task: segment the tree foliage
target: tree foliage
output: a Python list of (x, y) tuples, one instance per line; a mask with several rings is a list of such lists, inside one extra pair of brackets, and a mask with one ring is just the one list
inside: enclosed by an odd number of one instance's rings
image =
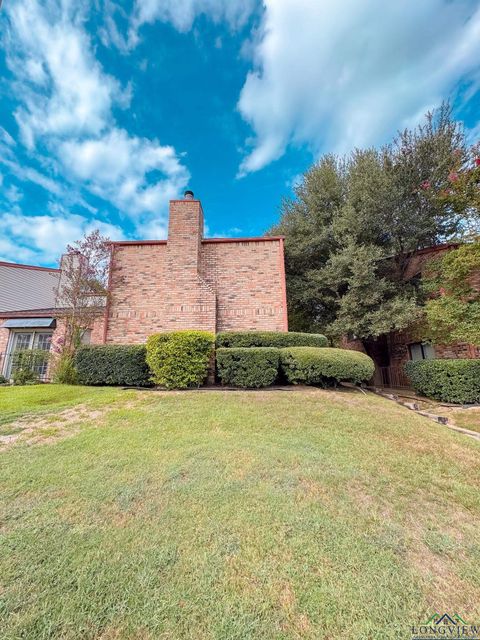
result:
[(405, 281), (405, 272), (412, 252), (464, 235), (469, 228), (478, 221), (479, 207), (473, 198), (446, 198), (446, 190), (451, 184), (452, 167), (460, 172), (470, 163), (472, 151), (467, 146), (461, 125), (453, 120), (449, 105), (443, 105), (438, 111), (427, 114), (424, 123), (414, 129), (400, 132), (392, 144), (380, 149), (356, 150), (346, 157), (326, 155), (307, 171), (295, 191), (295, 198), (283, 202), (280, 222), (271, 232), (285, 235), (285, 249), (290, 327), (295, 330), (322, 331), (333, 337), (351, 333), (361, 338), (375, 337), (383, 333), (408, 326), (418, 317), (422, 293), (417, 283)]
[(456, 342), (464, 342), (480, 346), (480, 242), (469, 243), (445, 254), (438, 259), (430, 261), (425, 271), (424, 289), (429, 297), (424, 308), (424, 338), (442, 344), (450, 344)]
[(68, 245), (66, 254), (62, 258), (61, 268), (62, 270), (56, 304), (58, 317), (65, 322), (66, 327), (64, 343), (59, 347), (62, 353), (71, 353), (80, 343), (82, 336), (87, 329), (91, 328), (93, 322), (103, 310), (106, 301), (109, 260), (109, 239), (101, 235), (98, 230), (94, 230), (72, 245)]

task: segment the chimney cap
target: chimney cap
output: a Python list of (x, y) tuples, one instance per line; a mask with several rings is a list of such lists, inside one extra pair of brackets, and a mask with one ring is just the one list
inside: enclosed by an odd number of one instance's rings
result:
[(184, 194), (184, 198), (188, 200), (193, 200), (194, 198), (194, 192), (190, 190), (186, 190)]

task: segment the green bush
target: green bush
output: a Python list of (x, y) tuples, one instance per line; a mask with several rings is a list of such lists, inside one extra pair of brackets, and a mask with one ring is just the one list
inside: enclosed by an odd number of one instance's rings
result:
[(4, 377), (6, 376), (0, 375), (0, 385), (5, 384), (9, 383), (8, 382), (8, 380)]
[(52, 379), (54, 383), (61, 384), (74, 385), (78, 384), (78, 374), (74, 362), (73, 356), (69, 353), (64, 353), (59, 356), (55, 362), (53, 372)]
[(246, 388), (256, 388), (269, 386), (275, 382), (278, 374), (280, 353), (278, 348), (258, 347), (246, 348), (241, 347), (237, 348), (219, 348), (216, 352), (217, 374), (223, 384)]
[(267, 332), (247, 331), (245, 332), (221, 332), (217, 334), (216, 341), (217, 348), (258, 347), (278, 347), (276, 348), (303, 346), (318, 347), (326, 347), (328, 343), (327, 338), (320, 334), (315, 334), (292, 332)]
[(211, 332), (193, 330), (180, 331), (156, 334), (149, 337), (147, 341), (147, 362), (150, 368), (153, 382), (169, 389), (174, 388), (181, 389), (199, 386), (205, 382), (208, 374), (208, 369), (213, 353), (215, 338)]
[(440, 401), (464, 404), (473, 403), (480, 403), (480, 360), (457, 359), (445, 360), (437, 360), (408, 361), (405, 366), (405, 371), (411, 382), (414, 389), (417, 393)]
[(74, 364), (78, 374), (78, 383), (88, 385), (135, 386), (151, 386), (150, 372), (146, 363), (146, 350), (145, 345), (85, 345), (78, 348), (74, 357)]
[(14, 352), (12, 362), (12, 371), (11, 375), (13, 384), (18, 385), (34, 384), (40, 381), (41, 374), (46, 371), (46, 367), (49, 359), (49, 352), (41, 349), (28, 349), (24, 350), (19, 350)]
[(324, 386), (329, 386), (341, 381), (346, 381), (357, 383), (370, 380), (374, 372), (374, 363), (370, 357), (360, 352), (349, 350), (332, 348), (293, 347), (280, 350), (281, 369), (287, 380), (294, 384), (316, 384)]

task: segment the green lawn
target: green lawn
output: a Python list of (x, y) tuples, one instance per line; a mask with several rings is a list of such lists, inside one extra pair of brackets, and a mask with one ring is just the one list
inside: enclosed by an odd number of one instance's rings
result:
[(474, 407), (465, 408), (439, 407), (434, 409), (435, 412), (448, 418), (450, 423), (462, 428), (463, 428), (480, 433), (480, 408)]
[(0, 416), (18, 440), (0, 444), (0, 639), (123, 639), (177, 640), (382, 639), (411, 638), (410, 625), (426, 621), (435, 612), (459, 613), (466, 622), (480, 622), (480, 444), (377, 396), (317, 390), (246, 392), (212, 391), (165, 393), (49, 386), (0, 389)]
[(74, 407), (80, 404), (92, 407), (99, 407), (114, 402), (126, 393), (120, 389), (114, 388), (102, 388), (60, 385), (33, 385), (35, 386), (5, 387), (0, 387), (0, 425), (9, 424), (13, 421), (33, 415), (37, 415)]

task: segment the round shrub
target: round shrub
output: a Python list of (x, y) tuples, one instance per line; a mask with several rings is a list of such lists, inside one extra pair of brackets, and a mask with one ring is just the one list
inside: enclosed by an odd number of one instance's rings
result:
[(216, 352), (217, 374), (223, 384), (246, 388), (257, 388), (269, 386), (274, 383), (278, 375), (279, 363), (279, 350), (275, 348), (261, 347), (248, 348), (240, 347), (238, 348), (219, 348)]
[(147, 341), (147, 362), (152, 374), (151, 378), (155, 384), (171, 389), (181, 389), (200, 386), (207, 380), (209, 364), (213, 353), (215, 338), (211, 332), (193, 330), (180, 331), (155, 334), (149, 337)]
[(150, 378), (150, 372), (146, 363), (146, 345), (85, 345), (78, 348), (74, 357), (74, 363), (78, 376), (78, 383), (86, 385), (133, 386), (147, 387), (152, 385)]
[(328, 343), (327, 338), (320, 334), (314, 334), (294, 332), (274, 332), (247, 331), (243, 332), (221, 332), (217, 334), (216, 341), (217, 348), (256, 347), (275, 347), (280, 348), (298, 346), (325, 347)]
[(405, 366), (405, 371), (411, 382), (414, 389), (418, 394), (441, 401), (463, 404), (480, 403), (480, 360), (457, 359), (443, 360), (435, 360), (408, 361)]
[(280, 350), (280, 356), (282, 372), (290, 383), (297, 384), (315, 384), (327, 386), (343, 381), (358, 383), (367, 381), (372, 377), (375, 368), (372, 359), (364, 353), (349, 350), (334, 348), (293, 347)]

